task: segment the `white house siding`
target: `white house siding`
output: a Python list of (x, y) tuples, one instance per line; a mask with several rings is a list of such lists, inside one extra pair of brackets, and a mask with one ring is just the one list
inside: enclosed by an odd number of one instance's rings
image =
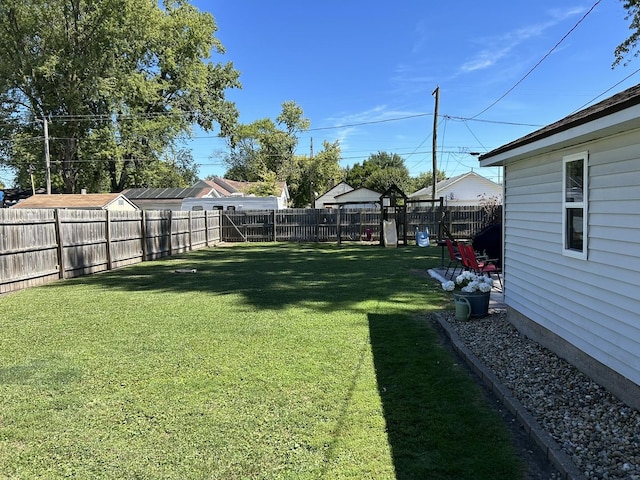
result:
[[(436, 198), (443, 197), (446, 205), (457, 206), (478, 206), (483, 196), (487, 199), (494, 197), (498, 197), (501, 204), (502, 196), (502, 186), (474, 172), (469, 172), (458, 177), (439, 182), (436, 191)], [(413, 200), (430, 200), (432, 197), (431, 192), (431, 188), (424, 188), (408, 196)], [(453, 199), (450, 197), (453, 192)]]
[(336, 195), (335, 200), (335, 205), (344, 205), (350, 208), (360, 208), (362, 209), (367, 208), (371, 209), (375, 208), (379, 208), (379, 204), (375, 203), (380, 201), (380, 196), (381, 194), (372, 190), (364, 188), (360, 188), (346, 192), (340, 195)]
[[(504, 267), (509, 279), (505, 292), (506, 303), (513, 309), (554, 333), (588, 355), (640, 386), (640, 296), (637, 289), (640, 284), (640, 187), (640, 145), (636, 145), (640, 132), (634, 131), (510, 164), (505, 167), (505, 210)], [(589, 151), (589, 185), (588, 260), (580, 260), (562, 255), (562, 157), (582, 151)]]
[(316, 209), (325, 208), (325, 205), (331, 206), (336, 202), (335, 197), (337, 196), (353, 190), (353, 187), (344, 182), (341, 182), (316, 199), (314, 206)]
[(105, 209), (111, 211), (137, 211), (138, 209), (134, 204), (129, 201), (124, 197), (118, 197), (113, 201), (108, 204)]
[[(437, 197), (443, 196), (446, 204), (451, 206), (462, 205), (467, 205), (475, 206), (479, 205), (483, 195), (487, 200), (491, 197), (496, 196), (502, 199), (502, 189), (500, 185), (492, 183), (475, 176), (468, 176), (440, 191), (436, 191)], [(450, 198), (450, 193), (453, 193), (454, 199)]]
[(286, 204), (282, 202), (282, 197), (269, 196), (267, 197), (222, 197), (218, 198), (214, 197), (187, 198), (183, 199), (181, 210), (185, 211), (198, 210), (208, 210), (233, 208), (237, 210), (278, 210), (286, 208)]

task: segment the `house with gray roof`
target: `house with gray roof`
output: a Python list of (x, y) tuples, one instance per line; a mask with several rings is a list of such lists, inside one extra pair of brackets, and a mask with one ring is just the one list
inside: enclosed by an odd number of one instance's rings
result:
[(507, 306), (507, 319), (523, 333), (570, 362), (632, 407), (640, 408), (640, 256), (640, 85), (637, 85), (480, 156), (480, 165), (490, 167), (502, 166), (504, 170), (503, 235), (504, 300)]

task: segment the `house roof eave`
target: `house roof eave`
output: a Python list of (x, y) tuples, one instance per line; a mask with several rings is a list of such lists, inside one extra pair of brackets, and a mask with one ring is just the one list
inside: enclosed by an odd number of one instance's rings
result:
[(568, 144), (580, 143), (616, 132), (616, 125), (625, 125), (625, 130), (640, 127), (640, 84), (623, 91), (598, 103), (586, 108), (482, 155), (479, 158), (481, 166), (498, 166), (503, 165), (505, 160), (511, 160), (523, 154), (530, 155), (535, 152), (543, 153), (545, 149), (551, 151), (559, 147), (559, 143), (564, 141)]
[(604, 116), (594, 117), (588, 122), (579, 122), (574, 124), (569, 128), (558, 129), (538, 137), (524, 140), (520, 139), (505, 145), (479, 157), (480, 167), (503, 166), (508, 162), (516, 161), (524, 158), (547, 153), (586, 143), (597, 139), (640, 128), (640, 103)]

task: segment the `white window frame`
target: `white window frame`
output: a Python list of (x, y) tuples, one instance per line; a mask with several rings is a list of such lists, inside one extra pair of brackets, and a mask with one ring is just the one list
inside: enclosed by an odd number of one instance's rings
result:
[[(588, 180), (588, 151), (585, 151), (563, 157), (562, 168), (563, 166), (562, 187), (562, 205), (563, 255), (574, 258), (586, 260), (588, 251), (588, 193), (589, 189)], [(582, 199), (578, 201), (574, 200), (568, 200), (567, 183), (567, 164), (577, 161), (583, 161), (582, 182)], [(569, 248), (568, 228), (567, 221), (569, 209), (582, 209), (582, 250), (578, 250)]]

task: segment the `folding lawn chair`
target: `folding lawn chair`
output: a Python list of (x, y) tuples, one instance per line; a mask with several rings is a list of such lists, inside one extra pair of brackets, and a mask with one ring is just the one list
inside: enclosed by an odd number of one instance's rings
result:
[(503, 287), (500, 275), (502, 269), (494, 263), (499, 259), (483, 259), (481, 262), (477, 257), (472, 245), (466, 245), (459, 243), (458, 245), (463, 259), (463, 263), (468, 268), (478, 274), (487, 274), (490, 276), (495, 273), (497, 275), (501, 288)]
[(448, 237), (445, 241), (449, 253), (450, 259), (445, 275), (446, 277), (447, 275), (452, 263), (454, 267), (451, 275), (454, 275), (459, 264), (462, 271), (463, 266), (461, 254), (457, 251), (453, 244), (453, 243)]

